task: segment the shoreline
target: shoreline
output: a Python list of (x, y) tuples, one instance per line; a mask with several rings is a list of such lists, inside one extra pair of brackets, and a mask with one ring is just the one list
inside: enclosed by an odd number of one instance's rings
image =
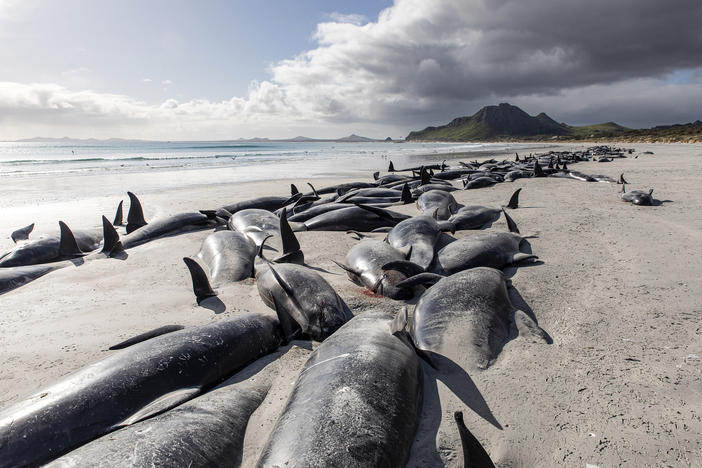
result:
[[(499, 466), (598, 466), (670, 464), (675, 466), (702, 465), (702, 347), (699, 324), (702, 283), (702, 217), (702, 200), (698, 197), (702, 158), (702, 145), (632, 144), (638, 155), (649, 149), (655, 154), (606, 163), (580, 162), (574, 169), (587, 173), (603, 173), (615, 178), (623, 171), (634, 189), (655, 188), (654, 196), (665, 202), (661, 206), (639, 207), (620, 202), (615, 185), (552, 178), (523, 179), (478, 190), (453, 192), (460, 204), (502, 206), (516, 188), (522, 188), (520, 208), (510, 213), (531, 245), (543, 264), (506, 270), (513, 284), (513, 304), (530, 309), (553, 340), (553, 345), (538, 344), (513, 336), (491, 368), (471, 375), (462, 387), (475, 389), (469, 395), (455, 393), (425, 365), (425, 405), (408, 466), (460, 466), (460, 439), (451, 415), (461, 409), (468, 427)], [(208, 231), (197, 231), (160, 239), (129, 250), (127, 260), (103, 259), (55, 272), (1, 296), (0, 351), (5, 358), (0, 365), (0, 410), (83, 366), (109, 355), (108, 347), (140, 332), (168, 324), (195, 325), (217, 320), (244, 311), (268, 311), (250, 278), (227, 289), (232, 304), (221, 315), (197, 306), (182, 257), (195, 255)], [(284, 178), (266, 181), (212, 184), (139, 192), (147, 220), (166, 214), (212, 207), (262, 195), (286, 195), (292, 181), (302, 190), (308, 180), (319, 186), (350, 180), (371, 180), (370, 175)], [(355, 313), (377, 308), (395, 312), (403, 303), (366, 295), (332, 261), (342, 261), (355, 240), (343, 232), (306, 232), (297, 235), (308, 264), (320, 271)], [(77, 229), (98, 223), (100, 213), (112, 218), (119, 196), (80, 197), (89, 188), (76, 185), (74, 199), (55, 202), (40, 197), (24, 205), (3, 208), (6, 218), (1, 248), (7, 248), (9, 232), (36, 219), (53, 225), (61, 218)], [(314, 344), (297, 342), (282, 356), (273, 390), (251, 419), (246, 436), (243, 466), (252, 466)], [(417, 208), (412, 204), (395, 208), (399, 213), (418, 214)], [(505, 230), (502, 218), (491, 229)], [(488, 421), (490, 414), (501, 428)], [(455, 237), (471, 234), (460, 230)]]

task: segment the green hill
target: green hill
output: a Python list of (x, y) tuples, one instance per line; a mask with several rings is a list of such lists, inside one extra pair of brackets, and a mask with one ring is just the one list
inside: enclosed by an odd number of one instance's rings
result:
[(494, 106), (486, 106), (470, 117), (458, 117), (446, 125), (437, 127), (428, 127), (423, 130), (410, 132), (406, 140), (452, 141), (520, 140), (542, 140), (553, 139), (566, 140), (598, 138), (612, 138), (633, 131), (613, 122), (583, 126), (573, 126), (557, 122), (544, 113), (540, 113), (536, 116), (531, 116), (518, 107), (505, 103)]

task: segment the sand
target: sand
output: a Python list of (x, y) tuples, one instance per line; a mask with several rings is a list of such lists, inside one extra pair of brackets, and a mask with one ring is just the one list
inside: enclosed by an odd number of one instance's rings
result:
[[(554, 178), (523, 180), (483, 189), (453, 193), (461, 204), (503, 205), (515, 189), (522, 186), (521, 207), (511, 212), (522, 232), (536, 235), (528, 241), (542, 263), (507, 271), (515, 288), (510, 292), (515, 306), (530, 310), (554, 343), (540, 345), (515, 336), (507, 343), (493, 366), (463, 379), (450, 379), (425, 366), (425, 399), (422, 419), (408, 466), (463, 466), (460, 442), (452, 412), (462, 409), (468, 429), (479, 439), (498, 466), (702, 466), (702, 324), (702, 196), (702, 145), (628, 144), (640, 154), (648, 149), (656, 154), (604, 163), (578, 163), (577, 171), (617, 176), (623, 171), (632, 189), (652, 189), (661, 206), (639, 207), (621, 202), (615, 185)], [(103, 259), (60, 270), (0, 297), (0, 410), (75, 370), (109, 354), (108, 347), (138, 333), (167, 324), (197, 325), (245, 311), (267, 311), (251, 279), (222, 289), (221, 297), (228, 306), (221, 314), (197, 306), (182, 257), (195, 255), (208, 231), (199, 231), (161, 239), (129, 250), (127, 260)], [(200, 186), (168, 191), (144, 191), (140, 194), (147, 220), (156, 216), (217, 206), (263, 194), (286, 194), (290, 181), (302, 186), (306, 180)], [(298, 236), (308, 264), (318, 267), (356, 314), (372, 308), (399, 309), (400, 303), (368, 296), (331, 261), (342, 261), (355, 240), (343, 232), (303, 232)], [(3, 234), (35, 220), (47, 226), (63, 218), (75, 229), (98, 226), (100, 213), (111, 217), (119, 197), (81, 197), (79, 187), (74, 201), (33, 200), (32, 206), (13, 205), (4, 209)], [(252, 466), (287, 399), (300, 369), (316, 343), (295, 342), (285, 350), (271, 391), (250, 422), (245, 443), (244, 466)], [(412, 204), (396, 209), (410, 215), (418, 212)], [(315, 179), (319, 186), (350, 179)], [(12, 242), (3, 237), (0, 248), (9, 248)], [(491, 229), (507, 229), (500, 219)]]

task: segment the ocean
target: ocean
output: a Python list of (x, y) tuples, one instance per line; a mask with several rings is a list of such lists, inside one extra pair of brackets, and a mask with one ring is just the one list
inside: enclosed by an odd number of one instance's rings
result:
[(56, 142), (0, 142), (0, 208), (7, 209), (50, 202), (72, 202), (86, 198), (122, 195), (129, 189), (137, 193), (160, 192), (182, 188), (218, 184), (223, 185), (281, 179), (305, 179), (336, 176), (357, 177), (361, 180), (369, 180), (373, 171), (386, 171), (390, 160), (398, 168), (448, 160), (481, 158), (492, 154), (535, 151), (544, 148), (544, 144), (393, 143), (387, 142), (348, 143), (330, 142), (224, 142), (220, 141), (182, 142), (121, 141), (92, 142), (67, 140)]

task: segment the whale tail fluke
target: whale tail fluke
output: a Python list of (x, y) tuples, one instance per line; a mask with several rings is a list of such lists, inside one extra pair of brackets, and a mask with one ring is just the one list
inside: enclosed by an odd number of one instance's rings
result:
[(140, 202), (136, 195), (131, 192), (127, 192), (130, 199), (130, 206), (127, 217), (127, 225), (126, 229), (128, 234), (148, 224), (145, 220), (141, 203)]
[(193, 259), (185, 256), (183, 259), (190, 273), (193, 285), (193, 289), (198, 305), (206, 299), (218, 295), (212, 288), (206, 273), (199, 263)]

